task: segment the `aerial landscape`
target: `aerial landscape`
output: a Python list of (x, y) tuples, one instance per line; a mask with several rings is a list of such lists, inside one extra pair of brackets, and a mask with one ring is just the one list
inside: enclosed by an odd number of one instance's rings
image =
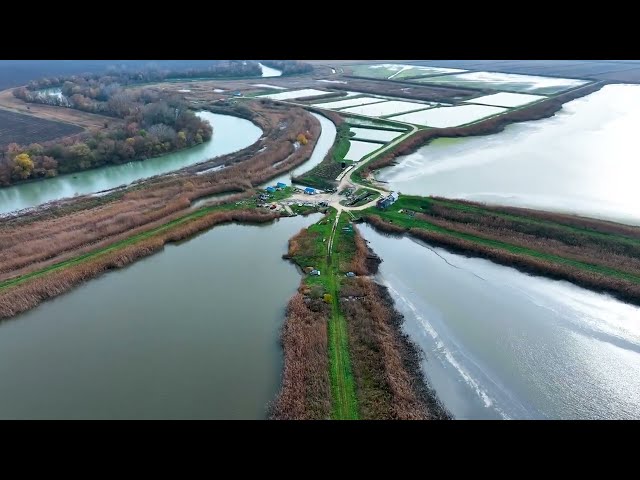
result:
[(0, 419), (461, 420), (640, 420), (640, 168), (635, 127), (640, 120), (640, 60), (0, 60)]

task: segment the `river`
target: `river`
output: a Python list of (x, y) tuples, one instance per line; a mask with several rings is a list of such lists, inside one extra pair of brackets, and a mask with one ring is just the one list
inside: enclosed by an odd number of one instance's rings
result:
[(308, 161), (305, 162), (292, 170), (281, 175), (276, 178), (265, 183), (263, 186), (274, 185), (279, 182), (291, 184), (291, 177), (299, 176), (309, 171), (320, 163), (325, 157), (334, 143), (337, 134), (335, 125), (332, 121), (323, 116), (313, 112), (309, 112), (321, 123), (321, 132), (315, 147)]
[(389, 187), (404, 194), (433, 195), (567, 212), (640, 225), (640, 189), (637, 184), (640, 177), (640, 165), (636, 153), (640, 148), (640, 139), (635, 130), (640, 121), (640, 85), (607, 85), (597, 92), (567, 103), (555, 116), (548, 119), (509, 125), (503, 132), (494, 135), (456, 139), (439, 139), (409, 155), (398, 158), (399, 165), (382, 170), (377, 178), (390, 183)]
[(567, 282), (532, 276), (477, 258), (469, 258), (438, 248), (427, 247), (408, 238), (395, 238), (377, 232), (366, 224), (359, 227), (374, 250), (383, 260), (376, 280), (388, 286), (400, 312), (405, 315), (404, 329), (425, 354), (424, 371), (439, 397), (455, 417), (461, 419), (640, 419), (640, 308), (619, 301), (609, 296), (588, 291)]
[(137, 419), (265, 419), (265, 408), (278, 391), (282, 366), (282, 353), (278, 338), (287, 302), (299, 286), (300, 276), (294, 265), (281, 259), (290, 237), (320, 218), (316, 216), (286, 218), (264, 226), (228, 225), (216, 227), (179, 245), (167, 245), (163, 251), (120, 270), (110, 272), (11, 320), (0, 323), (0, 418)]
[(219, 156), (243, 149), (258, 140), (262, 134), (262, 130), (251, 122), (247, 120), (231, 116), (202, 111), (198, 112), (198, 116), (209, 121), (214, 127), (212, 138), (203, 144), (177, 152), (146, 160), (131, 162), (121, 165), (114, 165), (17, 185), (0, 189), (0, 214), (35, 206), (51, 201), (76, 195), (93, 193), (127, 184), (142, 179), (169, 172)]

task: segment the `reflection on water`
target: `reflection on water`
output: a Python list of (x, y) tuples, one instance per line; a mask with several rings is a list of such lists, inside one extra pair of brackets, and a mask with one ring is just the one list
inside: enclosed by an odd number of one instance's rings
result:
[(362, 233), (382, 259), (378, 280), (388, 286), (398, 309), (406, 316), (405, 329), (425, 354), (424, 369), (437, 394), (456, 418), (612, 418), (640, 418), (640, 308), (619, 301), (609, 296), (592, 292), (566, 282), (531, 276), (483, 259), (463, 257), (404, 238), (392, 238), (376, 232), (370, 227), (362, 226)]
[(413, 153), (398, 159), (399, 165), (380, 171), (379, 179), (389, 182), (391, 188), (406, 194), (433, 195), (568, 212), (640, 225), (640, 190), (637, 186), (640, 170), (636, 152), (640, 151), (640, 138), (636, 134), (636, 127), (640, 122), (640, 85), (607, 85), (597, 92), (565, 104), (560, 112), (550, 119), (510, 125), (502, 133), (480, 137), (471, 137), (452, 142), (447, 139), (437, 140)]
[(0, 418), (116, 418), (159, 419), (186, 418), (260, 419), (265, 417), (265, 408), (278, 391), (282, 365), (282, 354), (278, 339), (287, 303), (299, 284), (300, 276), (292, 264), (281, 259), (289, 238), (303, 228), (318, 220), (320, 215), (282, 219), (273, 224), (261, 226), (231, 225), (219, 226), (179, 245), (167, 245), (163, 251), (125, 268), (107, 274), (0, 325)]

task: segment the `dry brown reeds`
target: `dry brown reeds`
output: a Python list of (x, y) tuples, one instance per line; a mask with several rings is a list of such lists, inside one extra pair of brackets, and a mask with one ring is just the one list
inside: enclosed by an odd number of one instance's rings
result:
[(313, 300), (297, 292), (288, 304), (286, 318), (281, 335), (281, 340), (284, 351), (284, 364), (281, 389), (270, 409), (270, 418), (291, 420), (296, 419), (328, 419), (331, 411), (331, 395), (328, 371), (328, 354), (327, 324), (330, 314), (330, 310), (327, 304), (319, 300)]
[(437, 407), (438, 403), (426, 385), (422, 373), (419, 368), (419, 357), (415, 348), (401, 330), (402, 316), (394, 309), (392, 301), (386, 292), (371, 279), (361, 277), (347, 280), (351, 285), (351, 293), (355, 298), (341, 297), (340, 307), (347, 320), (349, 332), (349, 346), (361, 418), (366, 419), (427, 419), (448, 417), (443, 409)]

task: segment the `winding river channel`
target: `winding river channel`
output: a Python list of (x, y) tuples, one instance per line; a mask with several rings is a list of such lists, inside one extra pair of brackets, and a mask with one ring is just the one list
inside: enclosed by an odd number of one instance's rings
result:
[(166, 173), (219, 156), (243, 149), (258, 140), (262, 134), (262, 130), (250, 121), (236, 117), (201, 111), (198, 116), (210, 122), (214, 129), (212, 139), (195, 147), (143, 161), (137, 161), (124, 164), (104, 167), (22, 184), (0, 189), (0, 214), (35, 206), (54, 200), (85, 194), (93, 193), (129, 184), (135, 181)]
[(307, 172), (322, 162), (335, 140), (337, 132), (334, 123), (325, 117), (316, 113), (310, 112), (320, 122), (321, 128), (321, 132), (313, 152), (309, 159), (305, 162), (292, 170), (275, 178), (265, 183), (265, 185), (272, 185), (281, 182), (291, 184), (291, 178)]

